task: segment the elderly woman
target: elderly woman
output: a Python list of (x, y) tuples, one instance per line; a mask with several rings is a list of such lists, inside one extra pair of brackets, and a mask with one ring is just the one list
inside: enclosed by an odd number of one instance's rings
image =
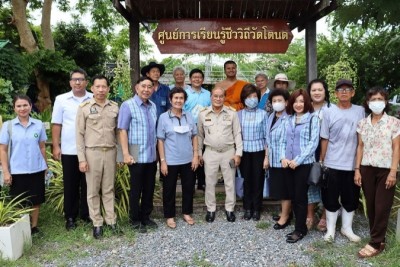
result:
[(166, 221), (167, 226), (173, 229), (176, 228), (176, 223), (174, 218), (176, 214), (175, 208), (176, 188), (177, 179), (179, 174), (181, 179), (182, 189), (182, 208), (183, 218), (190, 226), (195, 223), (191, 215), (193, 211), (193, 195), (195, 180), (194, 172), (198, 166), (198, 152), (197, 130), (196, 125), (190, 113), (183, 111), (184, 104), (187, 99), (187, 94), (183, 88), (175, 87), (170, 91), (169, 98), (171, 105), (171, 109), (160, 115), (157, 128), (158, 149), (160, 154), (161, 166), (161, 171), (165, 177), (163, 184), (163, 198), (164, 216), (167, 220)]
[(362, 119), (358, 124), (357, 130), (358, 136), (358, 141), (354, 179), (355, 184), (362, 187), (365, 196), (370, 229), (370, 240), (368, 244), (357, 253), (360, 258), (372, 257), (381, 253), (385, 246), (385, 237), (387, 229), (390, 212), (393, 202), (395, 191), (397, 168), (399, 162), (400, 128), (400, 120), (386, 114), (389, 109), (388, 96), (387, 91), (380, 87), (373, 87), (367, 93), (364, 105), (366, 112), (371, 114), (366, 118)]
[[(331, 106), (328, 87), (327, 83), (321, 79), (314, 79), (308, 84), (307, 91), (311, 98), (312, 103), (314, 110), (314, 115), (318, 116), (320, 123), (323, 119), (323, 115), (324, 111)], [(315, 209), (317, 204), (321, 202), (321, 197), (320, 186), (316, 185), (310, 185), (308, 191), (308, 201), (307, 218), (306, 223), (308, 230), (311, 230), (314, 225), (315, 213)], [(326, 231), (326, 215), (325, 210), (323, 208), (319, 223), (317, 225), (317, 229), (320, 231)], [(320, 161), (320, 142), (315, 153), (315, 157), (316, 161)]]
[[(21, 195), (28, 200), (26, 204), (32, 206), (33, 210), (31, 213), (31, 231), (33, 235), (39, 232), (37, 225), (38, 221), (40, 204), (45, 203), (45, 171), (47, 170), (45, 146), (45, 142), (47, 138), (43, 124), (40, 120), (34, 119), (29, 116), (32, 108), (32, 103), (29, 97), (24, 95), (19, 95), (14, 97), (13, 104), (14, 110), (17, 115), (17, 117), (9, 121), (5, 122), (1, 130), (0, 139), (0, 155), (3, 168), (4, 182), (6, 185), (10, 185), (10, 194), (14, 197)], [(8, 146), (12, 146), (8, 154)]]
[(270, 183), (270, 197), (277, 200), (281, 200), (281, 212), (280, 216), (273, 216), (273, 219), (278, 222), (273, 227), (277, 230), (286, 228), (290, 223), (290, 218), (291, 204), (289, 196), (286, 192), (283, 178), (283, 169), (281, 163), (280, 153), (283, 145), (280, 141), (280, 138), (283, 133), (284, 122), (288, 117), (286, 110), (287, 102), (289, 98), (289, 94), (287, 90), (271, 90), (268, 101), (272, 104), (273, 112), (268, 118), (267, 125), (267, 138), (268, 156)]
[(288, 101), (287, 112), (291, 116), (285, 121), (284, 132), (280, 139), (283, 144), (281, 152), (281, 163), (284, 170), (284, 177), (287, 193), (292, 201), (292, 207), (296, 219), (295, 226), (295, 230), (287, 235), (287, 243), (294, 243), (302, 239), (307, 233), (306, 221), (307, 211), (307, 203), (308, 179), (312, 163), (315, 162), (315, 151), (319, 142), (319, 137), (320, 123), (318, 118), (312, 115), (314, 110), (309, 96), (306, 90), (300, 89), (293, 92)]
[(240, 96), (241, 101), (245, 108), (238, 112), (241, 127), (243, 143), (243, 154), (240, 165), (240, 169), (241, 173), (244, 178), (244, 193), (243, 204), (245, 212), (243, 217), (246, 221), (252, 219), (256, 221), (260, 220), (260, 213), (262, 204), (264, 181), (264, 171), (268, 166), (268, 156), (266, 153), (266, 127), (267, 115), (266, 111), (259, 109), (258, 106), (260, 98), (260, 92), (253, 84), (246, 84), (243, 88)]

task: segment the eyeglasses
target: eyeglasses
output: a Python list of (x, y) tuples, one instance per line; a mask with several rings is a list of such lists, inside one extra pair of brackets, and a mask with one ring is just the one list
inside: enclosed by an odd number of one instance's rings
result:
[(340, 93), (346, 92), (346, 93), (350, 92), (354, 90), (354, 89), (349, 87), (347, 88), (337, 88), (336, 91)]
[(83, 78), (71, 78), (70, 81), (75, 82), (75, 83), (79, 81), (81, 83), (85, 81), (87, 79)]

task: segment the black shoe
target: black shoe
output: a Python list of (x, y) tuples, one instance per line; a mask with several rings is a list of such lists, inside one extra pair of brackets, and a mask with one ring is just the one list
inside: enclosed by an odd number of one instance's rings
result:
[(286, 239), (287, 238), (291, 237), (294, 233), (294, 231), (289, 233), (286, 235)]
[(69, 218), (66, 220), (66, 224), (65, 226), (68, 231), (71, 230), (75, 229), (77, 226), (75, 220), (73, 218)]
[(295, 231), (294, 231), (291, 236), (286, 239), (286, 242), (289, 243), (295, 243), (303, 238), (305, 235), (299, 232)]
[(39, 233), (40, 232), (38, 228), (39, 227), (32, 227), (31, 230), (31, 235), (34, 235)]
[(235, 222), (236, 217), (235, 216), (234, 212), (225, 211), (227, 220), (229, 222)]
[(146, 226), (144, 225), (139, 221), (135, 221), (133, 222), (132, 223), (132, 228), (133, 230), (138, 232), (141, 233), (146, 233), (147, 231)]
[(259, 211), (255, 211), (252, 217), (254, 221), (259, 221), (260, 219), (260, 212)]
[(123, 232), (117, 224), (113, 224), (111, 225), (107, 225), (107, 227), (111, 230), (114, 235), (122, 235), (123, 233)]
[(253, 214), (251, 210), (245, 210), (245, 212), (243, 218), (245, 220), (250, 220), (252, 218)]
[(205, 218), (207, 222), (212, 223), (215, 219), (215, 212), (210, 212), (208, 210)]
[(142, 220), (142, 224), (146, 226), (146, 228), (154, 229), (158, 228), (158, 226), (153, 220), (149, 219), (144, 219), (146, 220)]
[(85, 217), (81, 217), (81, 220), (86, 223), (92, 223), (92, 221), (89, 216)]
[(205, 191), (205, 185), (198, 185), (197, 188), (199, 190)]
[(280, 230), (286, 228), (289, 224), (290, 226), (290, 221), (289, 219), (282, 225), (281, 226), (278, 222), (272, 227), (276, 230)]
[(101, 238), (103, 234), (103, 230), (101, 226), (95, 227), (94, 225), (93, 230), (93, 236), (96, 240), (97, 239)]
[(272, 218), (274, 221), (279, 221), (280, 217), (279, 215), (273, 215)]

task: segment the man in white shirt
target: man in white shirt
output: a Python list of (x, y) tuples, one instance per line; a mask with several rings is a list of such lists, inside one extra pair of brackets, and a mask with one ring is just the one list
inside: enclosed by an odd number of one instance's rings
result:
[(70, 75), (70, 83), (71, 91), (60, 95), (56, 97), (53, 109), (52, 118), (52, 128), (53, 158), (57, 160), (61, 160), (63, 169), (64, 195), (64, 214), (66, 221), (66, 230), (76, 229), (76, 219), (79, 215), (82, 220), (86, 222), (91, 222), (88, 209), (87, 200), (87, 190), (85, 174), (79, 171), (79, 163), (77, 155), (75, 129), (76, 115), (79, 104), (92, 98), (93, 94), (86, 91), (86, 87), (88, 83), (87, 78), (87, 73), (82, 69), (74, 69)]

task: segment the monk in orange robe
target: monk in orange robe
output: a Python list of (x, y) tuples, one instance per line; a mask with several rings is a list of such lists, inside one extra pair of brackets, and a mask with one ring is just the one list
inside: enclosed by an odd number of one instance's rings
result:
[(224, 89), (226, 97), (225, 98), (224, 105), (228, 106), (238, 111), (244, 108), (243, 104), (241, 102), (240, 97), (243, 86), (248, 82), (241, 80), (236, 79), (237, 69), (237, 64), (231, 60), (224, 63), (224, 70), (226, 77), (226, 79), (216, 84), (215, 86)]

